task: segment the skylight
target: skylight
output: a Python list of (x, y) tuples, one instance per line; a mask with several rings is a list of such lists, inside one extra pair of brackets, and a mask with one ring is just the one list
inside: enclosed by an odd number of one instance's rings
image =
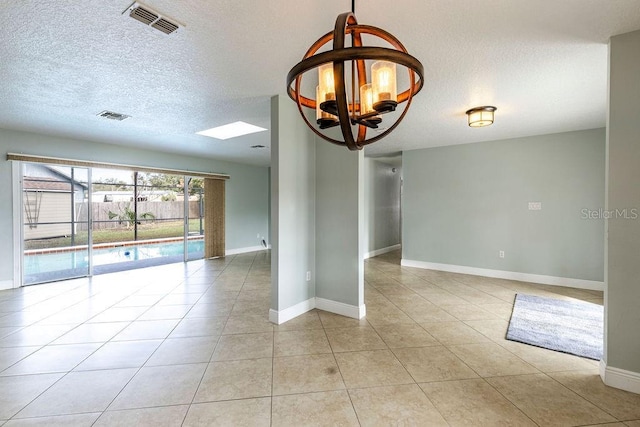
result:
[(197, 132), (197, 134), (214, 138), (224, 140), (236, 137), (259, 132), (266, 131), (267, 129), (246, 123), (241, 121), (236, 122)]

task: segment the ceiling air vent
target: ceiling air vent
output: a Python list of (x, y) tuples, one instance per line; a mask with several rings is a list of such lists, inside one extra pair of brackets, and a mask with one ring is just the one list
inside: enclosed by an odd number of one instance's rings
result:
[(124, 13), (128, 12), (129, 16), (166, 34), (170, 34), (178, 30), (179, 24), (160, 14), (145, 5), (143, 5), (138, 2), (134, 2)]
[(136, 6), (130, 13), (130, 17), (131, 17), (147, 25), (151, 24), (155, 21), (159, 19), (159, 16), (152, 12), (140, 6)]
[(155, 22), (150, 25), (154, 28), (167, 34), (171, 34), (179, 28), (178, 25), (175, 24), (169, 21), (164, 18), (160, 18)]
[(111, 120), (122, 121), (130, 117), (130, 116), (106, 110), (97, 114), (97, 116), (109, 119)]

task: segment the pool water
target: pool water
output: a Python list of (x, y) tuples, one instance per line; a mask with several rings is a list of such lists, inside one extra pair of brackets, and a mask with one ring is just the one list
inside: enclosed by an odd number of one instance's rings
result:
[[(174, 262), (182, 260), (184, 251), (184, 242), (168, 242), (164, 243), (144, 244), (93, 249), (93, 267), (106, 266), (114, 264), (170, 258)], [(68, 273), (73, 276), (86, 275), (88, 267), (88, 252), (84, 250), (66, 252), (29, 255), (23, 257), (25, 283), (32, 283), (44, 281), (53, 273)], [(204, 240), (188, 240), (188, 252), (191, 258), (202, 258), (204, 249)]]

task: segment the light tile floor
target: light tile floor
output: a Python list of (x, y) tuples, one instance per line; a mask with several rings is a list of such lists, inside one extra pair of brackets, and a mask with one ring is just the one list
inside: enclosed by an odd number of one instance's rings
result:
[(266, 320), (270, 302), (270, 259), (267, 251), (212, 260), (191, 262), (34, 286), (0, 293), (0, 425), (97, 426), (146, 426), (239, 425), (258, 426), (347, 425), (490, 425), (583, 425), (640, 426), (640, 396), (604, 386), (598, 376), (597, 362), (504, 340), (515, 294), (519, 292), (563, 298), (578, 298), (602, 304), (602, 293), (400, 267), (398, 252), (365, 261), (367, 319), (355, 320), (315, 310), (277, 327)]

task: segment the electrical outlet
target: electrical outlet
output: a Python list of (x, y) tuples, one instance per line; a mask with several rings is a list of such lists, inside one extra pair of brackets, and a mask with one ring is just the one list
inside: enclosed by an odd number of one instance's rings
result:
[(310, 281), (311, 279), (311, 273), (312, 272), (308, 271), (306, 273), (306, 281)]
[(258, 240), (259, 238), (260, 240), (260, 236), (261, 237), (259, 233), (257, 235)]
[(500, 258), (504, 258), (505, 256), (505, 252), (501, 250), (500, 252), (499, 250), (499, 256)]

